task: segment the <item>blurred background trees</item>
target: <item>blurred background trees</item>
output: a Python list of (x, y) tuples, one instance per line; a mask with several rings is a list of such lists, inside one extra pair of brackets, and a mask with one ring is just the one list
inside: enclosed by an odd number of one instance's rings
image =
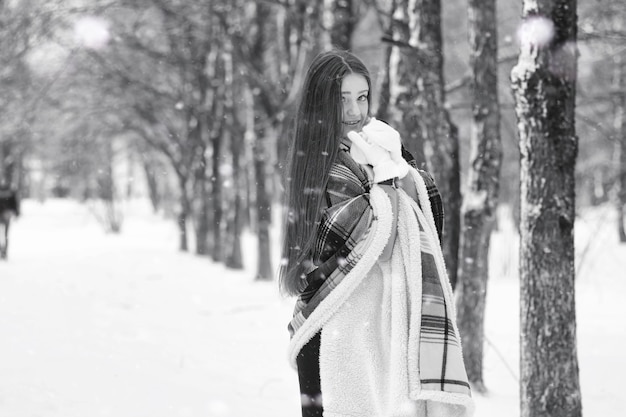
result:
[[(293, 106), (304, 69), (315, 53), (333, 46), (352, 49), (367, 62), (376, 83), (374, 102), (377, 114), (399, 126), (408, 147), (433, 174), (444, 191), (449, 206), (447, 256), (451, 271), (458, 256), (460, 211), (461, 198), (452, 190), (466, 187), (470, 164), (470, 149), (473, 114), (467, 0), (420, 2), (411, 10), (399, 0), (327, 1), (160, 1), (156, 0), (91, 2), (83, 0), (65, 1), (16, 0), (0, 2), (1, 82), (0, 167), (3, 175), (26, 196), (44, 198), (50, 195), (108, 199), (140, 194), (149, 196), (155, 208), (175, 216), (180, 229), (180, 247), (222, 262), (238, 252), (233, 235), (249, 229), (259, 235), (259, 250), (272, 247), (268, 242), (273, 203), (281, 201), (280, 169), (285, 153)], [(610, 201), (621, 211), (624, 204), (623, 85), (623, 5), (617, 1), (604, 2), (580, 1), (580, 65), (577, 119), (582, 139), (577, 174), (579, 205), (590, 205)], [(498, 88), (503, 154), (500, 200), (507, 207), (518, 207), (518, 170), (517, 129), (508, 75), (518, 50), (518, 28), (522, 6), (497, 4)], [(259, 265), (259, 276), (267, 278), (273, 274), (273, 265)], [(261, 258), (269, 260), (277, 255), (266, 252)], [(458, 179), (447, 177), (460, 171)]]
[[(272, 252), (273, 221), (281, 214), (282, 171), (298, 89), (311, 57), (334, 46), (352, 50), (367, 63), (375, 82), (373, 113), (397, 126), (409, 151), (433, 174), (445, 198), (446, 216), (444, 252), (453, 285), (457, 282), (465, 300), (458, 309), (479, 336), (482, 313), (474, 307), (485, 301), (489, 233), (497, 224), (497, 210), (513, 217), (519, 225), (520, 177), (518, 126), (509, 73), (518, 57), (522, 2), (495, 1), (492, 8), (472, 0), (425, 0), (410, 2), (399, 0), (100, 0), (0, 0), (0, 176), (19, 189), (22, 198), (66, 197), (88, 201), (109, 231), (123, 232), (123, 202), (130, 198), (148, 198), (154, 210), (172, 218), (178, 226), (180, 250), (190, 250), (233, 268), (241, 268), (245, 261), (241, 245), (242, 233), (252, 233), (259, 243), (255, 278), (272, 280), (279, 254)], [(618, 213), (617, 234), (625, 242), (626, 167), (625, 6), (621, 0), (579, 0), (578, 5), (578, 65), (575, 119), (579, 144), (575, 178), (576, 204), (581, 207), (610, 203)], [(476, 358), (472, 382), (480, 384), (481, 339), (467, 346), (468, 354)]]

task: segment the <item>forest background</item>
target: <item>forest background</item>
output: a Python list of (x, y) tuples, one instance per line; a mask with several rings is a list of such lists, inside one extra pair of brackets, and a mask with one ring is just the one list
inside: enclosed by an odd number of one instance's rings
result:
[[(181, 226), (181, 250), (191, 249), (237, 267), (241, 262), (234, 240), (243, 227), (257, 228), (257, 193), (264, 192), (262, 198), (278, 204), (282, 196), (282, 174), (289, 124), (302, 69), (316, 52), (329, 48), (322, 2), (258, 2), (267, 6), (265, 17), (255, 14), (255, 1), (169, 2), (155, 0), (106, 2), (13, 0), (1, 2), (1, 39), (0, 166), (3, 177), (20, 190), (20, 196), (44, 199), (50, 195), (102, 201), (104, 226), (117, 231), (123, 224), (115, 204), (123, 198), (143, 194), (150, 197), (155, 209), (177, 218)], [(616, 159), (624, 135), (617, 109), (624, 98), (623, 75), (624, 34), (620, 24), (625, 11), (621, 2), (586, 0), (578, 4), (579, 26), (576, 126), (580, 142), (576, 169), (577, 203), (580, 208), (612, 200), (619, 206), (615, 192), (622, 167)], [(458, 130), (461, 178), (468, 176), (472, 107), (470, 95), (467, 1), (455, 0), (441, 3), (441, 24), (445, 98), (444, 104)], [(500, 1), (497, 5), (498, 56), (498, 85), (502, 150), (499, 203), (513, 208), (519, 205), (519, 144), (509, 73), (518, 56), (521, 4)], [(385, 30), (385, 2), (360, 1), (352, 6), (353, 33), (345, 45), (366, 61), (377, 86), (384, 74)], [(277, 265), (259, 268), (259, 277), (272, 278)], [(282, 29), (284, 37), (258, 37), (259, 30), (271, 35)], [(226, 246), (215, 244), (223, 233), (230, 240)], [(380, 88), (374, 88), (374, 108), (378, 106)], [(196, 239), (190, 243), (186, 232), (192, 232)]]
[[(453, 210), (459, 212), (464, 197), (470, 196), (468, 179), (476, 160), (472, 153), (472, 124), (475, 113), (472, 102), (468, 10), (479, 1), (422, 2), (440, 6), (441, 23), (425, 20), (424, 28), (441, 29), (441, 40), (425, 32), (420, 39), (442, 66), (440, 75), (417, 57), (416, 67), (388, 69), (389, 55), (407, 47), (395, 23), (410, 22), (409, 16), (390, 12), (407, 6), (405, 1), (319, 1), (283, 0), (255, 1), (72, 1), (0, 0), (0, 175), (19, 190), (21, 198), (45, 199), (52, 196), (78, 199), (90, 205), (108, 232), (123, 233), (123, 202), (128, 198), (149, 197), (154, 209), (179, 225), (179, 247), (237, 270), (246, 261), (241, 248), (241, 234), (247, 229), (258, 236), (258, 263), (254, 279), (274, 279), (281, 255), (271, 252), (270, 227), (280, 215), (283, 180), (282, 171), (300, 78), (313, 55), (334, 45), (353, 50), (369, 65), (375, 85), (373, 108), (396, 126), (424, 166), (432, 171)], [(625, 240), (623, 214), (626, 184), (625, 142), (624, 4), (618, 1), (585, 0), (571, 3), (578, 11), (578, 67), (576, 87), (576, 133), (580, 137), (575, 177), (578, 209), (607, 202), (616, 207), (618, 236)], [(497, 26), (497, 70), (498, 134), (502, 151), (495, 202), (519, 219), (520, 193), (519, 135), (510, 78), (523, 39), (522, 4), (498, 1), (493, 23)], [(433, 102), (420, 104), (418, 90), (414, 108), (425, 112), (414, 127), (399, 123), (407, 113), (396, 97), (384, 95), (389, 84), (401, 86), (407, 73), (419, 76), (433, 70), (437, 95)], [(446, 134), (434, 138), (414, 133), (435, 120)], [(457, 273), (454, 242), (444, 242), (453, 282)], [(449, 172), (458, 172), (458, 199), (450, 191)], [(456, 246), (464, 232), (459, 223), (446, 226), (456, 232)], [(423, 18), (434, 15), (425, 9), (411, 12)], [(445, 146), (458, 135), (458, 150)], [(444, 144), (443, 149), (432, 149), (434, 140)]]

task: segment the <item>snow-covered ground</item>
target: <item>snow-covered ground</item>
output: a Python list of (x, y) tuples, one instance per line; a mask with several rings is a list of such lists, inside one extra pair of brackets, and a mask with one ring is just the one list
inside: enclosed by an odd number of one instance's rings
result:
[[(286, 363), (287, 330), (293, 300), (279, 298), (275, 282), (253, 282), (255, 240), (246, 237), (246, 271), (233, 272), (194, 255), (177, 252), (178, 239), (174, 222), (152, 214), (144, 204), (127, 205), (122, 235), (105, 234), (87, 207), (70, 201), (50, 200), (43, 204), (25, 200), (22, 217), (13, 224), (9, 262), (0, 262), (0, 417), (177, 417), (219, 417), (223, 416), (290, 417), (299, 415), (299, 396), (296, 373)], [(626, 372), (626, 327), (623, 323), (626, 313), (626, 246), (618, 246), (610, 209), (602, 208), (584, 214), (577, 226), (579, 265), (577, 296), (579, 354), (584, 416), (623, 416), (618, 382)], [(494, 236), (486, 322), (485, 382), (490, 392), (485, 396), (476, 396), (477, 416), (519, 416), (518, 363), (519, 298), (516, 266), (517, 241), (508, 223), (502, 223), (500, 231)]]

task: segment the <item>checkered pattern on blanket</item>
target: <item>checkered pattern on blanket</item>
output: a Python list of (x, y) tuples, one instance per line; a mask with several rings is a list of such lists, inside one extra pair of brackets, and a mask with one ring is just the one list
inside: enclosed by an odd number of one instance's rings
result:
[(464, 369), (464, 364), (460, 361), (462, 357), (459, 335), (455, 333), (455, 327), (450, 316), (451, 306), (446, 305), (447, 301), (445, 296), (435, 258), (437, 249), (423, 228), (426, 223), (426, 219), (420, 209), (415, 205), (415, 213), (420, 229), (420, 243), (422, 274), (422, 299), (419, 356), (428, 360), (420, 360), (420, 382), (423, 390), (454, 392), (469, 395), (470, 388)]
[[(394, 412), (385, 402), (385, 397), (376, 397), (378, 392), (389, 393), (395, 402), (410, 400), (423, 407), (429, 415), (470, 417), (473, 407), (456, 324), (453, 297), (440, 247), (441, 219), (441, 200), (432, 180), (426, 173), (415, 170), (409, 171), (418, 194), (417, 202), (400, 189), (397, 194), (397, 234), (391, 258), (382, 260), (378, 258), (393, 226), (390, 201), (382, 187), (367, 182), (368, 174), (342, 150), (332, 171), (326, 194), (328, 207), (324, 210), (313, 256), (317, 268), (308, 274), (308, 286), (296, 303), (294, 315), (289, 327), (292, 336), (289, 353), (292, 366), (299, 351), (316, 332), (325, 328), (331, 332), (338, 329), (337, 336), (348, 335), (336, 351), (328, 345), (324, 355), (320, 352), (320, 367), (325, 364), (326, 370), (335, 369), (344, 358), (343, 343), (350, 346), (349, 354), (356, 358), (357, 368), (349, 367), (336, 378), (327, 372), (324, 378), (329, 399), (340, 398), (348, 392), (350, 402), (328, 400), (336, 415), (378, 415), (380, 410)], [(351, 338), (351, 331), (364, 319), (381, 333), (380, 344), (364, 344), (361, 338)], [(358, 292), (371, 287), (360, 283), (368, 278), (394, 289), (371, 294)], [(356, 391), (349, 391), (355, 381), (368, 381)], [(394, 359), (383, 363), (370, 361), (374, 356)], [(367, 380), (359, 370), (377, 376)], [(353, 300), (356, 307), (344, 307)], [(361, 402), (360, 393), (365, 395)]]
[[(364, 169), (352, 159), (347, 148), (342, 147), (330, 172), (330, 176), (326, 191), (327, 206), (323, 214), (317, 235), (313, 261), (317, 267), (307, 275), (307, 286), (297, 300), (293, 318), (289, 325), (289, 331), (292, 335), (326, 296), (337, 286), (359, 260), (362, 254), (354, 250), (357, 243), (365, 239), (374, 218), (369, 201), (369, 193), (372, 183)], [(443, 226), (443, 207), (442, 200), (432, 177), (427, 172), (418, 170), (425, 182), (438, 234), (440, 239)], [(403, 150), (403, 155), (414, 168), (416, 163), (409, 153)]]

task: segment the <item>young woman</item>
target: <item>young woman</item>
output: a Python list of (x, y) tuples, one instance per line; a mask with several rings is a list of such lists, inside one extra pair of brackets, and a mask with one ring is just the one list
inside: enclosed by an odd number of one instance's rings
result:
[(416, 169), (413, 159), (402, 147), (398, 131), (370, 116), (372, 89), (369, 72), (357, 57), (348, 52), (332, 51), (318, 55), (308, 69), (301, 95), (287, 167), (283, 259), (280, 275), (282, 293), (299, 296), (290, 325), (289, 357), (299, 376), (303, 416), (469, 416), (473, 409), (455, 318), (454, 304), (439, 242), (443, 220), (441, 200), (431, 175)]

